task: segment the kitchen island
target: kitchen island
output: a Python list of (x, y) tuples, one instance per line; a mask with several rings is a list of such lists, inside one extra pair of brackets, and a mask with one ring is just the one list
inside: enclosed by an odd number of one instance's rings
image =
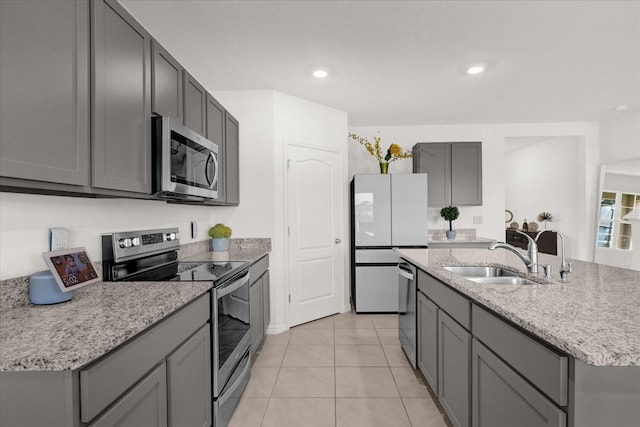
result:
[[(468, 367), (468, 376), (455, 378), (465, 391), (452, 400), (450, 391), (434, 389), (454, 425), (495, 425), (506, 420), (525, 420), (527, 408), (536, 407), (534, 425), (587, 426), (634, 426), (640, 416), (640, 272), (574, 260), (568, 284), (527, 273), (524, 265), (514, 254), (500, 249), (493, 251), (485, 249), (398, 249), (399, 256), (418, 267), (418, 287), (421, 291), (426, 315), (430, 307), (440, 323), (433, 342), (440, 352), (435, 358), (439, 371), (430, 377), (440, 379), (450, 358), (448, 354), (464, 354), (459, 365)], [(500, 285), (478, 284), (442, 266), (454, 266), (479, 265), (504, 267), (539, 283), (535, 285)], [(557, 273), (561, 258), (540, 253), (540, 264), (552, 264)], [(454, 336), (464, 343), (453, 352), (447, 350), (453, 341), (446, 341), (447, 336)], [(522, 410), (500, 411), (506, 407), (519, 408), (518, 402), (522, 403)], [(418, 341), (431, 338), (418, 331)], [(423, 371), (429, 381), (428, 363)], [(505, 418), (490, 418), (502, 414)]]

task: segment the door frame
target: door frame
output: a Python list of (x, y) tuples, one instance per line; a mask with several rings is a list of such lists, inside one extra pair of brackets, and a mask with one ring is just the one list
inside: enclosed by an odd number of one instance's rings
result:
[(336, 148), (323, 146), (305, 141), (283, 138), (283, 155), (284, 175), (282, 183), (283, 193), (283, 222), (282, 233), (284, 256), (284, 293), (286, 309), (284, 311), (285, 323), (289, 329), (291, 327), (290, 304), (288, 299), (290, 294), (290, 266), (289, 251), (290, 247), (288, 231), (289, 223), (289, 195), (288, 191), (289, 185), (289, 147), (292, 146), (328, 152), (336, 154), (340, 165), (340, 174), (339, 179), (341, 191), (341, 202), (340, 223), (338, 227), (341, 229), (342, 237), (342, 242), (341, 255), (343, 262), (342, 270), (343, 278), (343, 289), (340, 306), (341, 306), (341, 312), (346, 312), (350, 311), (350, 296), (349, 255), (348, 249), (350, 244), (348, 226), (348, 190), (345, 178), (344, 151)]

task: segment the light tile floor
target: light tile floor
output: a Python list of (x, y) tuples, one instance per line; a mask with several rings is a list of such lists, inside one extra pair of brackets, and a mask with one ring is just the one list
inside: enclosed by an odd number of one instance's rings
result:
[(346, 313), (328, 317), (296, 327), (283, 334), (266, 336), (265, 342), (252, 367), (251, 379), (230, 423), (230, 427), (313, 427), (317, 426), (350, 427), (447, 427), (443, 416), (429, 394), (422, 376), (411, 368), (400, 346), (398, 338), (398, 315), (361, 315)]

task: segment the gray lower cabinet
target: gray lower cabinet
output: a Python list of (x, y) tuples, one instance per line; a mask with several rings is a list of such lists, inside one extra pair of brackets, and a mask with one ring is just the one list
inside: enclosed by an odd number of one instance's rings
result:
[(36, 426), (59, 427), (153, 426), (192, 427), (211, 426), (211, 388), (210, 298), (208, 293), (198, 298), (119, 347), (88, 365), (76, 370), (13, 372), (0, 372), (0, 426), (29, 427)]
[(264, 338), (263, 313), (262, 278), (259, 278), (251, 284), (250, 293), (250, 319), (251, 341), (251, 346), (254, 353), (258, 349)]
[(85, 0), (52, 1), (0, 1), (0, 175), (4, 178), (11, 178), (85, 186), (89, 185), (89, 98), (89, 2)]
[(183, 118), (183, 68), (178, 61), (174, 58), (155, 40), (152, 40), (151, 86), (152, 90), (151, 94), (152, 112), (162, 116), (167, 116), (177, 119), (182, 122)]
[(240, 200), (239, 187), (239, 124), (238, 120), (231, 115), (227, 110), (225, 113), (225, 166), (226, 170), (225, 174), (226, 188), (226, 204), (231, 205), (239, 205)]
[(425, 377), (434, 393), (438, 395), (438, 307), (421, 292), (418, 292), (418, 363), (418, 367)]
[(206, 324), (167, 358), (167, 369), (168, 411), (169, 427), (209, 427), (212, 421), (211, 370), (211, 346), (210, 341), (211, 333), (210, 324)]
[(481, 142), (455, 142), (451, 143), (419, 143), (413, 146), (413, 173), (428, 173), (429, 177), (428, 184), (429, 207), (439, 207), (451, 205), (464, 206), (471, 206), (482, 205), (482, 157)]
[(472, 419), (474, 427), (514, 426), (523, 427), (563, 427), (567, 425), (566, 414), (539, 392), (485, 346), (474, 338), (472, 348), (473, 396), (473, 404)]
[(88, 426), (93, 427), (133, 427), (148, 426), (167, 427), (166, 373), (166, 366), (163, 362), (105, 412)]
[(270, 292), (269, 273), (268, 269), (269, 263), (268, 255), (267, 254), (250, 266), (250, 279), (251, 283), (250, 294), (250, 324), (252, 353), (255, 357), (264, 339), (266, 331), (270, 321)]
[(184, 125), (194, 131), (204, 136), (206, 133), (206, 91), (202, 85), (192, 76), (185, 70), (183, 74), (184, 86)]
[(439, 400), (453, 425), (459, 427), (465, 427), (470, 426), (470, 405), (471, 395), (470, 366), (471, 334), (450, 317), (442, 309), (438, 313), (438, 394)]
[(92, 186), (98, 188), (148, 194), (151, 190), (151, 71), (151, 36), (116, 0), (97, 0), (92, 3), (92, 62), (93, 78), (92, 103)]

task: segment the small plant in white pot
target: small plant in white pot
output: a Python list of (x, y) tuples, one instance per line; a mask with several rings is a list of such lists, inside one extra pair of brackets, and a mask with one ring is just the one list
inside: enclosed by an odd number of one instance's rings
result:
[(449, 206), (441, 209), (440, 214), (445, 220), (449, 221), (449, 229), (446, 233), (447, 239), (453, 240), (456, 236), (456, 231), (452, 229), (452, 222), (459, 217), (459, 209), (455, 206)]
[(219, 223), (209, 229), (208, 234), (211, 238), (211, 247), (212, 251), (227, 251), (229, 247), (229, 239), (232, 234), (232, 229), (225, 225)]

